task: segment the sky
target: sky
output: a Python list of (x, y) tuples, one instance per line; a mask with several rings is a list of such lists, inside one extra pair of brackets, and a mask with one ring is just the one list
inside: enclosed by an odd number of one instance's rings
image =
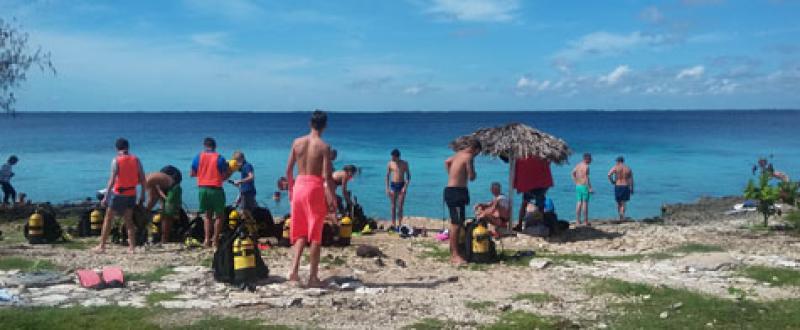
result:
[(13, 20), (30, 34), (31, 44), (51, 52), (57, 75), (32, 70), (27, 83), (17, 92), (17, 111), (305, 111), (316, 108), (338, 111), (568, 110), (577, 109), (797, 109), (800, 103), (800, 0), (685, 0), (651, 1), (623, 0), (593, 1), (452, 0), (336, 1), (178, 0), (166, 1), (0, 0), (0, 19)]

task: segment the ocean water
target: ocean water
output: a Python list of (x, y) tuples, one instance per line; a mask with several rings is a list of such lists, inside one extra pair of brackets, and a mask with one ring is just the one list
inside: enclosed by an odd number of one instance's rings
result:
[[(775, 167), (795, 178), (800, 177), (800, 142), (797, 138), (800, 111), (734, 111), (542, 112), (354, 113), (329, 113), (329, 128), (323, 136), (340, 152), (335, 167), (353, 163), (362, 169), (350, 186), (368, 214), (384, 218), (389, 215), (389, 203), (384, 194), (384, 178), (390, 150), (399, 148), (410, 165), (412, 181), (406, 203), (406, 215), (440, 218), (444, 215), (441, 192), (446, 180), (443, 162), (451, 153), (446, 144), (455, 137), (483, 127), (513, 122), (523, 122), (567, 140), (574, 152), (569, 165), (553, 166), (555, 185), (550, 192), (561, 219), (574, 219), (574, 188), (569, 174), (583, 152), (591, 152), (595, 158), (591, 170), (595, 192), (589, 208), (591, 218), (610, 218), (615, 216), (612, 186), (605, 177), (617, 155), (624, 155), (635, 174), (636, 192), (629, 204), (629, 216), (639, 218), (657, 215), (663, 203), (686, 202), (704, 196), (740, 194), (750, 174), (750, 169), (757, 157), (772, 155)], [(184, 199), (191, 208), (197, 205), (195, 181), (187, 173), (192, 158), (201, 150), (204, 136), (216, 137), (219, 151), (227, 158), (239, 148), (255, 166), (258, 201), (278, 214), (288, 212), (286, 198), (277, 204), (271, 200), (277, 178), (283, 175), (290, 145), (294, 137), (308, 133), (308, 113), (111, 113), (21, 113), (14, 119), (0, 116), (0, 160), (13, 153), (20, 157), (13, 182), (18, 191), (27, 193), (33, 200), (58, 202), (86, 198), (105, 185), (116, 138), (122, 136), (131, 140), (131, 152), (139, 156), (148, 173), (170, 163), (184, 170)], [(481, 156), (476, 160), (477, 180), (469, 185), (473, 202), (491, 198), (488, 187), (492, 181), (500, 181), (507, 190), (508, 165), (499, 160)], [(228, 184), (225, 189), (229, 202), (236, 197), (236, 189)]]

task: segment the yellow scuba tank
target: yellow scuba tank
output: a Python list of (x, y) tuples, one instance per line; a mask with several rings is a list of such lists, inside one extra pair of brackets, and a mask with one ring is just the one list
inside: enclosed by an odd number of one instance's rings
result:
[(241, 284), (251, 282), (254, 276), (255, 266), (255, 248), (253, 240), (249, 236), (242, 234), (233, 241), (233, 259), (234, 283)]
[(239, 162), (235, 159), (232, 159), (228, 160), (228, 162), (229, 172), (235, 172), (240, 170), (242, 164), (238, 163)]
[(92, 236), (99, 236), (101, 233), (104, 214), (99, 210), (94, 209), (90, 214), (90, 232)]
[(234, 230), (236, 227), (240, 218), (239, 212), (237, 210), (233, 210), (229, 213), (228, 218), (228, 225), (231, 230)]
[(291, 218), (288, 218), (284, 221), (283, 226), (282, 238), (286, 240), (290, 240)]
[(350, 245), (351, 238), (352, 234), (352, 220), (346, 216), (341, 219), (339, 235), (338, 241), (339, 245), (345, 246)]
[(161, 215), (159, 214), (155, 214), (152, 219), (152, 223), (150, 225), (150, 231), (153, 243), (156, 243), (161, 241)]
[(35, 240), (39, 240), (43, 239), (44, 233), (43, 224), (44, 226), (44, 219), (42, 215), (37, 211), (31, 215), (28, 220), (27, 232), (28, 240), (34, 239)]
[(479, 224), (475, 226), (472, 232), (472, 253), (475, 255), (485, 254), (489, 252), (489, 246), (490, 234), (487, 228), (483, 224)]

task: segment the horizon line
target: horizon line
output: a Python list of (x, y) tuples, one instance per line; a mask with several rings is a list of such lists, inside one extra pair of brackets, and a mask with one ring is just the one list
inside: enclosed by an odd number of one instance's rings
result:
[(560, 112), (789, 112), (800, 111), (800, 108), (754, 108), (720, 109), (711, 108), (707, 109), (700, 108), (696, 109), (664, 109), (652, 108), (630, 109), (596, 109), (592, 108), (582, 109), (531, 109), (509, 110), (327, 110), (323, 108), (317, 108), (310, 110), (288, 110), (284, 111), (280, 110), (35, 110), (17, 111), (5, 114), (8, 116), (30, 114), (87, 114), (102, 113), (106, 114), (111, 113), (127, 114), (150, 113), (171, 113), (180, 114), (213, 113), (256, 114), (286, 114), (307, 113), (317, 109), (323, 110), (330, 113), (353, 114), (384, 114), (407, 113), (466, 113), (473, 112), (478, 113), (482, 112), (503, 113)]

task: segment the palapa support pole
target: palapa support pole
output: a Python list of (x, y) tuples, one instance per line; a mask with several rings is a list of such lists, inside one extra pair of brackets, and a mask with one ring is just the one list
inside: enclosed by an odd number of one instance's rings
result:
[(514, 216), (513, 210), (514, 200), (513, 196), (514, 190), (515, 168), (516, 159), (514, 158), (512, 153), (509, 158), (509, 164), (510, 169), (509, 174), (509, 185), (508, 189), (509, 193), (508, 197), (509, 201), (509, 214), (508, 229), (511, 230), (513, 226), (512, 225), (513, 220)]

